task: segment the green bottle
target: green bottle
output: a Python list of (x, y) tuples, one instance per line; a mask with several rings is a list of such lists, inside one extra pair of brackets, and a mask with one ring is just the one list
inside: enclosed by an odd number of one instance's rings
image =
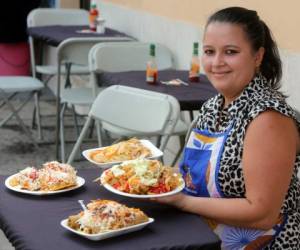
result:
[(191, 61), (190, 69), (189, 74), (189, 81), (192, 82), (199, 82), (200, 65), (199, 54), (199, 44), (198, 42), (194, 42), (193, 47), (193, 53)]
[(150, 54), (149, 52), (150, 57), (148, 63), (147, 61), (146, 76), (146, 82), (153, 85), (157, 84), (157, 77), (158, 73), (157, 66), (155, 58), (155, 44), (150, 44)]

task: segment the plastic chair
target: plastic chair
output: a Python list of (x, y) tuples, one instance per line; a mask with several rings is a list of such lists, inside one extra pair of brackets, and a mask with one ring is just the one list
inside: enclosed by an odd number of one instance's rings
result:
[[(122, 42), (118, 43), (104, 43), (95, 45), (90, 51), (89, 58), (89, 62), (95, 93), (97, 88), (97, 74), (104, 72), (122, 72), (138, 70), (146, 70), (146, 64), (149, 59), (149, 43), (137, 42)], [(166, 47), (160, 44), (156, 44), (156, 61), (158, 70), (163, 70), (173, 68), (173, 60), (171, 51)], [(188, 125), (181, 119), (179, 119), (173, 131), (173, 135), (179, 136), (181, 147), (182, 148), (184, 144), (184, 140), (186, 132), (188, 129)], [(132, 137), (133, 135), (130, 130), (124, 130), (124, 128), (117, 127), (103, 121), (101, 125), (103, 129), (111, 132), (114, 134), (120, 134), (127, 137)], [(98, 135), (100, 132), (98, 128)], [(174, 165), (176, 161), (171, 164)]]
[[(57, 49), (57, 87), (56, 91), (57, 105), (57, 109), (56, 116), (57, 114), (56, 133), (56, 148), (58, 149), (58, 142), (60, 137), (61, 155), (61, 161), (65, 163), (65, 145), (64, 122), (64, 116), (66, 108), (69, 106), (72, 108), (74, 116), (74, 123), (79, 136), (79, 132), (77, 118), (75, 110), (75, 105), (81, 105), (90, 106), (93, 102), (95, 95), (94, 95), (91, 87), (78, 87), (74, 88), (72, 85), (65, 87), (61, 85), (61, 75), (63, 74), (61, 65), (66, 65), (69, 70), (74, 66), (88, 65), (88, 57), (89, 51), (96, 43), (103, 42), (103, 38), (99, 37), (100, 38), (71, 38), (67, 39), (60, 44)], [(58, 150), (57, 152), (57, 158), (58, 156)], [(99, 89), (96, 91), (100, 91)]]
[[(88, 11), (80, 9), (67, 9), (45, 8), (39, 8), (31, 11), (27, 18), (27, 26), (30, 27), (42, 26), (53, 25), (88, 25), (89, 20), (89, 16)], [(57, 67), (54, 65), (36, 65), (36, 60), (34, 43), (34, 39), (30, 35), (29, 39), (31, 60), (32, 73), (35, 78), (37, 73), (49, 76), (48, 81), (53, 75), (57, 74)], [(71, 73), (78, 74), (87, 74), (89, 73), (87, 65), (79, 65), (72, 67)], [(65, 74), (66, 72), (65, 68), (62, 68), (60, 73)]]
[[(27, 19), (27, 26), (30, 27), (42, 26), (53, 25), (88, 25), (88, 15), (89, 17), (88, 11), (80, 9), (67, 9), (45, 8), (38, 8), (33, 10), (28, 14)], [(36, 65), (35, 43), (34, 39), (29, 35), (30, 56), (31, 60), (31, 66), (32, 76), (36, 78), (38, 73), (39, 74), (46, 77), (44, 80), (45, 87), (47, 84), (52, 77), (57, 74), (57, 65)], [(88, 65), (75, 65), (70, 72), (70, 73), (79, 75), (84, 74), (89, 74)], [(66, 67), (62, 67), (61, 72), (62, 74), (66, 74), (68, 70)], [(39, 133), (40, 138), (42, 138), (42, 129)], [(39, 50), (41, 59), (43, 50)], [(36, 114), (34, 109), (34, 116), (40, 116), (40, 114)], [(41, 121), (41, 117), (37, 117), (37, 121)], [(33, 126), (36, 120), (33, 119)], [(37, 127), (42, 127), (39, 123)], [(65, 79), (69, 79), (68, 77)]]
[[(93, 104), (89, 113), (88, 118), (73, 149), (68, 160), (68, 164), (72, 163), (91, 123), (94, 120), (98, 121), (96, 124), (104, 122), (111, 125), (111, 127), (119, 128), (119, 131), (129, 131), (136, 136), (162, 136), (162, 140), (159, 149), (164, 150), (178, 120), (180, 115), (180, 107), (177, 99), (169, 95), (141, 89), (118, 85), (114, 85), (105, 89), (99, 93)], [(113, 99), (114, 105), (111, 104)]]
[[(117, 43), (105, 42), (107, 43), (98, 44), (94, 46), (91, 50), (89, 58), (89, 62), (90, 68), (92, 72), (123, 72), (137, 70), (146, 70), (146, 65), (149, 58), (149, 49), (150, 43), (140, 42), (121, 42)], [(162, 70), (169, 69), (173, 68), (173, 59), (171, 51), (165, 46), (161, 44), (156, 44), (156, 61), (158, 70)]]
[[(19, 123), (22, 128), (28, 137), (34, 144), (37, 148), (38, 147), (36, 142), (32, 136), (30, 132), (18, 114), (18, 113), (33, 96), (34, 95), (38, 96), (37, 93), (37, 91), (41, 90), (44, 86), (42, 82), (32, 77), (14, 76), (9, 76), (5, 77), (0, 77), (0, 92), (4, 102), (2, 103), (7, 105), (11, 112), (9, 115), (0, 122), (0, 128), (13, 116), (15, 116)], [(29, 95), (24, 102), (17, 107), (14, 107), (10, 100), (13, 95), (17, 93), (29, 92)], [(37, 96), (35, 104), (39, 112), (38, 98)]]

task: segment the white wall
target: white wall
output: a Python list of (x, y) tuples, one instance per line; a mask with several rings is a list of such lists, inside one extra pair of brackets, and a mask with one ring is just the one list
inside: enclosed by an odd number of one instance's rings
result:
[(134, 10), (113, 4), (104, 2), (98, 0), (98, 6), (100, 6), (100, 12), (106, 21), (106, 26), (122, 31), (134, 37), (140, 41), (154, 42), (163, 44), (170, 48), (174, 55), (175, 65), (178, 69), (187, 69), (189, 66), (190, 60), (192, 53), (192, 45), (194, 41), (199, 41), (202, 36), (202, 31), (198, 28), (188, 23), (171, 20), (167, 18), (150, 14), (146, 12)]
[(284, 93), (288, 96), (287, 100), (290, 105), (299, 111), (300, 111), (300, 53), (291, 52), (284, 50), (280, 50), (280, 53), (283, 64), (283, 70), (282, 89), (283, 93)]

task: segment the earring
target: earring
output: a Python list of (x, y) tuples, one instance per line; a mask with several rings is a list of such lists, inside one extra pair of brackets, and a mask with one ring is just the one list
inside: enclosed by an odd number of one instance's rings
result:
[(260, 65), (258, 65), (257, 67), (256, 65), (255, 72), (257, 74), (261, 73), (260, 72)]

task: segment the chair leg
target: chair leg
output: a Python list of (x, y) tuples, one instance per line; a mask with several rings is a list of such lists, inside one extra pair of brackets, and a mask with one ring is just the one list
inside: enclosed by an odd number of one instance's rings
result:
[[(29, 94), (25, 101), (17, 107), (15, 108), (14, 106), (14, 109), (16, 112), (17, 113), (27, 104), (32, 97), (32, 93), (30, 94)], [(1, 127), (7, 122), (14, 116), (14, 113), (12, 113), (7, 116), (8, 117), (3, 118), (0, 124), (0, 128)], [(9, 100), (9, 98), (5, 97), (5, 101), (6, 105)]]
[(77, 137), (78, 137), (80, 133), (79, 128), (78, 121), (78, 117), (75, 110), (75, 107), (76, 106), (72, 105), (72, 109), (74, 121), (76, 132)]
[(156, 139), (156, 143), (155, 144), (157, 148), (159, 148), (161, 144), (162, 136), (157, 136)]
[(162, 151), (164, 151), (166, 147), (170, 137), (170, 135), (164, 135), (166, 136), (161, 136), (157, 137), (159, 138), (159, 149)]
[(59, 141), (60, 133), (60, 108), (61, 104), (60, 103), (60, 99), (59, 95), (57, 95), (56, 100), (56, 122), (55, 139), (55, 155), (56, 159), (59, 159), (59, 143), (60, 139)]
[(180, 148), (175, 157), (171, 165), (173, 168), (180, 157), (185, 145), (185, 135), (181, 135), (179, 136), (180, 144)]
[[(14, 93), (8, 96), (7, 97), (8, 100), (11, 100), (15, 95), (16, 97), (17, 93)], [(4, 106), (6, 103), (6, 101), (2, 101), (0, 105), (0, 108)]]
[(35, 98), (36, 115), (37, 125), (38, 133), (38, 137), (41, 141), (43, 138), (43, 136), (41, 126), (41, 117), (40, 112), (39, 97), (40, 93), (39, 92), (35, 92), (34, 96)]
[(75, 109), (75, 105), (72, 105), (72, 108), (74, 121), (76, 132), (76, 137), (78, 138), (80, 134), (80, 132), (78, 120), (78, 115), (76, 113)]
[(48, 78), (47, 78), (43, 80), (45, 87), (46, 87), (50, 90), (51, 90), (48, 85), (49, 81), (55, 76), (53, 75), (49, 75)]
[(65, 65), (66, 71), (66, 76), (64, 89), (65, 88), (71, 87), (71, 80), (70, 75), (72, 64), (73, 63), (66, 63)]
[(65, 143), (64, 126), (64, 115), (65, 109), (67, 104), (63, 102), (60, 115), (60, 138), (61, 154), (61, 160), (63, 164), (65, 161)]
[[(36, 118), (36, 106), (35, 106), (33, 111), (32, 122), (32, 128), (35, 128), (36, 124), (36, 120), (39, 118)], [(46, 88), (48, 88), (51, 92), (51, 90), (48, 85), (48, 83), (54, 75), (49, 75), (48, 78), (47, 78), (43, 80), (45, 87)], [(41, 133), (41, 138), (39, 139), (42, 139), (42, 135)], [(41, 80), (42, 80), (40, 76), (39, 78)], [(41, 92), (38, 93), (41, 94)], [(41, 119), (40, 117), (39, 119)]]
[(102, 137), (102, 130), (100, 122), (96, 120), (95, 122), (96, 124), (97, 137), (98, 141), (98, 145), (100, 148), (103, 144)]
[(92, 123), (91, 123), (89, 136), (87, 137), (92, 138), (93, 136), (93, 135), (95, 124), (95, 123), (94, 119)]
[(31, 133), (23, 122), (19, 115), (18, 116), (18, 111), (15, 109), (6, 96), (5, 92), (2, 90), (1, 89), (1, 93), (3, 97), (6, 102), (6, 103), (18, 121), (20, 125), (24, 131), (25, 133), (32, 142), (34, 144), (35, 148), (38, 148), (38, 144), (37, 143), (34, 139)]
[(32, 122), (32, 126), (31, 124), (32, 129), (35, 129), (37, 127), (36, 120), (36, 107), (35, 105), (33, 109)]
[(80, 146), (89, 128), (90, 124), (93, 118), (89, 117), (88, 118), (75, 144), (69, 157), (67, 162), (68, 164), (72, 164)]
[[(101, 123), (99, 123), (99, 128), (96, 127), (97, 130), (98, 146), (101, 147), (104, 145), (104, 141), (112, 142), (113, 140), (112, 136), (110, 132), (102, 128)], [(96, 120), (95, 122), (97, 122)]]

